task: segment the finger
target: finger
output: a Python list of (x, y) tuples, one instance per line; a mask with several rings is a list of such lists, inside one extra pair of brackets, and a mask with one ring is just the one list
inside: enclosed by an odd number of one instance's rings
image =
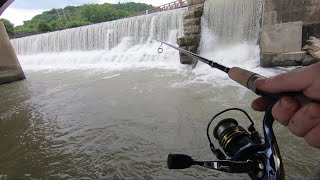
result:
[[(313, 147), (320, 149), (320, 124), (318, 124), (318, 125), (310, 130), (304, 137), (305, 141), (310, 145)], [(316, 121), (320, 121), (320, 119), (319, 119)]]
[(254, 110), (259, 111), (266, 111), (267, 107), (267, 101), (262, 97), (260, 97), (256, 99), (251, 103), (251, 106)]
[(272, 110), (272, 114), (275, 119), (280, 123), (283, 125), (287, 126), (290, 120), (296, 112), (300, 107), (300, 103), (291, 97), (283, 97), (273, 106)]
[(255, 82), (255, 86), (259, 89), (267, 92), (274, 93), (285, 92), (294, 91), (298, 92), (302, 91), (306, 91), (310, 93), (312, 97), (310, 98), (318, 97), (319, 99), (320, 93), (319, 88), (311, 86), (314, 84), (317, 77), (317, 73), (319, 72), (320, 68), (320, 63), (319, 63), (303, 68), (278, 75), (270, 78), (262, 79), (257, 79)]
[(320, 104), (316, 103), (311, 103), (303, 107), (298, 111), (294, 115), (291, 119), (289, 124), (288, 127), (291, 132), (295, 135), (300, 136), (298, 137), (303, 137), (316, 126), (320, 124)]

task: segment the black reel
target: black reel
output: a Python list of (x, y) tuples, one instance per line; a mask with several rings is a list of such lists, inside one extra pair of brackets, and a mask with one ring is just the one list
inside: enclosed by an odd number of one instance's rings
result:
[[(234, 108), (225, 110), (219, 113), (212, 118), (207, 127), (207, 136), (210, 144), (210, 148), (218, 160), (216, 161), (195, 161), (190, 156), (179, 154), (172, 154), (168, 155), (168, 169), (183, 169), (191, 167), (193, 165), (197, 165), (229, 173), (246, 173), (254, 180), (279, 180), (284, 179), (284, 173), (281, 156), (272, 127), (274, 119), (271, 113), (272, 106), (270, 106), (266, 112), (263, 121), (264, 138), (255, 130), (253, 121), (247, 113), (243, 109)], [(218, 140), (222, 150), (216, 148), (213, 144), (209, 135), (209, 128), (214, 119), (226, 112), (233, 110), (243, 112), (251, 123), (251, 125), (246, 129), (239, 125), (235, 119), (229, 118), (220, 121), (215, 127), (213, 131), (213, 136)]]

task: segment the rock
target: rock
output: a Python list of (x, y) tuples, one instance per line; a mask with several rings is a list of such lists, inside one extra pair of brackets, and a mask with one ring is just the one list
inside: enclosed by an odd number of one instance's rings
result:
[[(203, 14), (204, 8), (204, 4), (205, 0), (188, 0), (188, 11), (184, 13), (184, 20), (183, 24), (184, 28), (184, 35), (186, 36), (177, 39), (177, 42), (180, 47), (188, 51), (195, 53), (197, 53), (198, 46), (200, 41), (201, 25), (201, 17)], [(194, 64), (194, 68), (195, 66), (197, 61), (181, 53), (180, 54), (180, 60), (181, 64)]]
[(301, 51), (299, 52), (280, 53), (262, 53), (261, 57), (262, 57), (260, 64), (262, 67), (266, 67), (285, 66), (299, 66), (303, 64), (303, 63), (306, 64), (313, 62), (307, 56), (307, 52), (305, 51)]
[(273, 65), (276, 66), (284, 67), (293, 66), (300, 66), (301, 64), (301, 62), (299, 62), (291, 60), (287, 60), (281, 59), (283, 60), (278, 60), (273, 62)]
[(191, 36), (185, 36), (177, 39), (177, 44), (180, 46), (198, 45), (198, 44), (200, 41), (200, 35), (193, 35)]
[(301, 62), (303, 58), (307, 55), (307, 52), (305, 51), (301, 51), (299, 52), (294, 52), (284, 53), (278, 54), (278, 55), (274, 57), (274, 61), (278, 61), (285, 60), (294, 61)]
[(198, 53), (197, 52), (198, 47), (195, 45), (192, 45), (188, 46), (178, 46), (181, 48), (194, 53)]
[(188, 0), (188, 4), (189, 6), (192, 5), (200, 4), (204, 4), (205, 0)]
[(314, 53), (314, 56), (312, 56), (316, 59), (320, 60), (320, 52)]
[(303, 47), (303, 49), (308, 51), (309, 54), (316, 59), (320, 60), (320, 40), (314, 37), (310, 36), (310, 39), (308, 40), (307, 41), (308, 44)]
[(189, 11), (185, 12), (184, 17), (184, 19), (188, 19), (197, 17), (201, 17), (203, 14), (203, 10), (198, 10), (194, 11)]
[(180, 63), (183, 64), (193, 64), (194, 60), (194, 59), (184, 54), (181, 54), (180, 52)]
[(279, 54), (273, 58), (273, 61), (272, 61), (275, 66), (297, 66), (301, 65), (303, 59), (307, 54), (307, 52), (303, 51), (299, 52), (297, 52), (283, 53)]
[(195, 17), (197, 18), (184, 19), (183, 26), (184, 24), (184, 27), (192, 25), (200, 25), (201, 23), (201, 18), (199, 17)]
[(320, 60), (318, 59), (316, 59), (310, 55), (306, 55), (302, 60), (302, 61), (301, 65), (304, 66), (308, 66), (312, 64), (314, 64), (320, 62)]
[(184, 26), (184, 33), (185, 35), (189, 35), (200, 34), (201, 32), (201, 26), (199, 25), (191, 25), (189, 26)]
[(261, 56), (260, 65), (262, 67), (274, 67), (275, 65), (273, 63), (273, 59), (276, 55), (277, 57), (277, 53), (273, 53), (263, 52), (262, 54), (261, 52)]
[(189, 5), (188, 8), (189, 11), (203, 11), (204, 9), (204, 4), (196, 4), (194, 5)]
[(307, 44), (307, 40), (309, 40), (310, 36), (316, 37), (320, 37), (320, 22), (318, 23), (313, 23), (303, 24), (303, 28), (302, 39), (303, 46)]

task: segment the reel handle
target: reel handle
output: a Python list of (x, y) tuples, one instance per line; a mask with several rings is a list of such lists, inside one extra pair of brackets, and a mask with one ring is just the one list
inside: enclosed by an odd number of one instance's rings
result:
[(196, 165), (216, 170), (224, 172), (233, 173), (248, 173), (256, 169), (257, 164), (254, 162), (250, 160), (244, 161), (233, 161), (229, 160), (209, 161), (194, 161), (190, 156), (182, 154), (170, 154), (168, 155), (167, 164), (169, 169), (185, 169), (191, 167), (192, 165)]
[(195, 162), (190, 156), (182, 154), (169, 154), (167, 159), (167, 163), (168, 169), (185, 169), (191, 167), (191, 166), (196, 164)]

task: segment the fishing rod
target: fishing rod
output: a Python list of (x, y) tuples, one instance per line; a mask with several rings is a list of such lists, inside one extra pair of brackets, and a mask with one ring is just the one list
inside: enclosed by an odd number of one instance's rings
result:
[[(259, 78), (264, 78), (263, 76), (247, 70), (237, 67), (232, 67), (230, 68), (213, 61), (209, 60), (189, 51), (179, 48), (167, 43), (153, 38), (155, 40), (161, 43), (161, 45), (158, 50), (159, 53), (163, 53), (162, 44), (167, 45), (190, 57), (208, 64), (210, 67), (218, 69), (226, 73), (231, 79), (268, 100), (269, 104), (263, 119), (263, 137), (255, 130), (254, 123), (246, 111), (238, 108), (233, 108), (227, 109), (215, 115), (209, 122), (207, 126), (207, 136), (211, 150), (218, 160), (216, 161), (195, 161), (190, 156), (182, 154), (168, 154), (167, 164), (169, 169), (184, 169), (196, 165), (228, 173), (246, 173), (254, 180), (284, 180), (284, 170), (281, 156), (273, 129), (274, 118), (272, 115), (272, 106), (281, 98), (287, 96), (295, 97), (302, 104), (306, 104), (312, 101), (304, 96), (301, 92), (293, 92), (272, 94), (260, 90), (255, 87), (254, 82)], [(221, 148), (216, 148), (211, 139), (209, 133), (212, 122), (219, 116), (230, 111), (238, 111), (244, 113), (251, 124), (247, 129), (238, 124), (237, 120), (230, 118), (224, 119), (217, 123), (213, 131), (213, 136), (218, 141)]]
[[(259, 78), (265, 78), (265, 77), (256, 73), (243, 69), (239, 67), (234, 67), (230, 68), (213, 61), (209, 60), (189, 51), (183, 49), (172, 45), (162, 41), (152, 38), (152, 39), (161, 43), (161, 45), (164, 44), (173, 48), (186, 55), (202, 62), (209, 65), (210, 67), (215, 68), (226, 73), (231, 79), (243, 86), (254, 92), (254, 93), (267, 99), (270, 104), (274, 104), (275, 103), (281, 98), (287, 96), (295, 97), (302, 104), (306, 104), (312, 101), (308, 98), (304, 96), (301, 92), (297, 92), (275, 93), (268, 93), (260, 90), (255, 87), (254, 82)], [(162, 49), (161, 47), (161, 51), (163, 51)]]

